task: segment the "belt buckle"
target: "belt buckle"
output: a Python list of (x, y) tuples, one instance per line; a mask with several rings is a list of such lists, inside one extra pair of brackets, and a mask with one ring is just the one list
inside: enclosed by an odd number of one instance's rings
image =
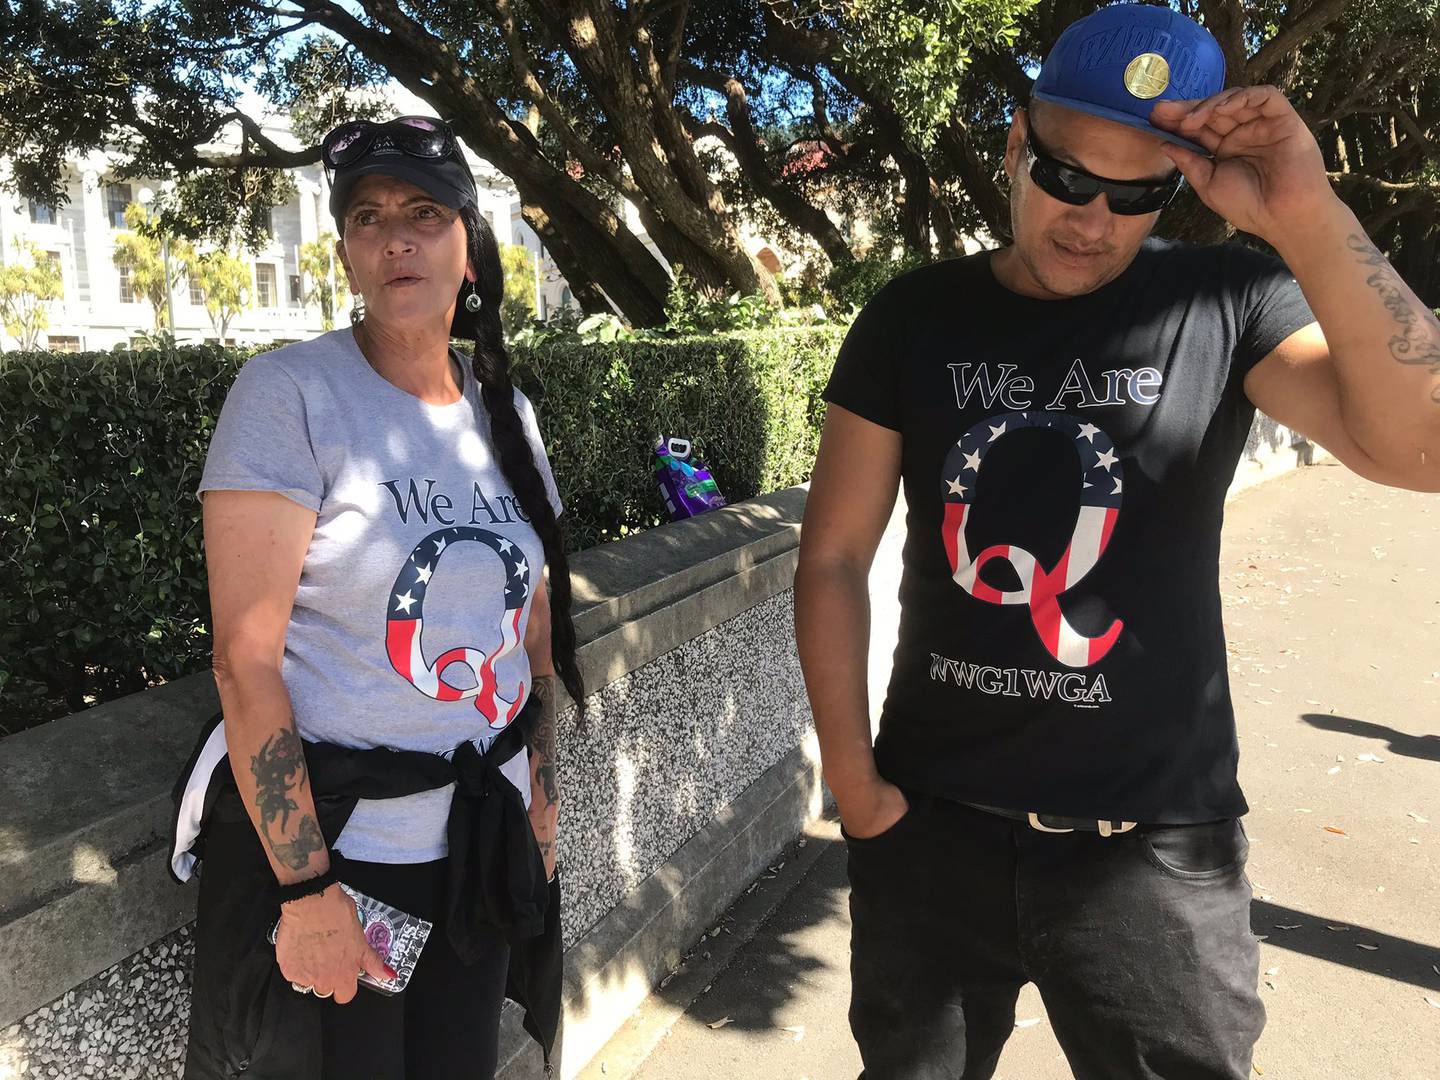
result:
[[(1112, 820), (1096, 820), (1098, 834), (1102, 837), (1125, 833), (1137, 827), (1137, 822), (1120, 820), (1118, 829)], [(1027, 821), (1032, 828), (1038, 831), (1055, 834), (1071, 833), (1076, 830), (1072, 828), (1061, 828), (1044, 825), (1040, 820), (1038, 812), (1027, 812)]]
[(1030, 826), (1035, 830), (1050, 833), (1069, 833), (1075, 831), (1073, 828), (1058, 828), (1046, 826), (1040, 822), (1038, 813), (1033, 811), (1027, 813), (1027, 819)]

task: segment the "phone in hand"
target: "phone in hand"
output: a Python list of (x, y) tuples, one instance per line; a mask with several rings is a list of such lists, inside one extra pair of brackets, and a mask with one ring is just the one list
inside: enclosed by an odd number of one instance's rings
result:
[[(341, 889), (353, 900), (366, 941), (376, 953), (396, 974), (395, 980), (379, 980), (368, 973), (361, 973), (357, 979), (360, 984), (386, 995), (396, 995), (406, 988), (433, 927), (432, 922), (390, 906), (341, 882)], [(278, 920), (269, 933), (270, 944), (275, 944), (279, 924)]]

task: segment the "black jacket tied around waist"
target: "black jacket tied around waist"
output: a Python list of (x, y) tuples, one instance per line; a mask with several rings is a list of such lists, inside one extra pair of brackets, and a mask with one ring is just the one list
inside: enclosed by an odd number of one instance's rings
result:
[[(325, 743), (303, 742), (319, 827), (332, 850), (360, 799), (390, 799), (455, 784), (447, 828), (449, 848), (445, 904), (449, 941), (463, 962), (473, 963), (498, 932), (511, 946), (506, 995), (525, 1009), (525, 1028), (541, 1046), (548, 1064), (557, 1039), (561, 1013), (562, 947), (559, 919), (560, 880), (548, 881), (520, 790), (499, 770), (525, 748), (541, 707), (534, 697), (483, 753), (470, 741), (463, 742), (450, 757), (416, 751), (347, 748)], [(319, 1023), (307, 1022), (315, 1001), (287, 989), (265, 934), (278, 916), (276, 883), (258, 839), (247, 857), (205, 861), (206, 837), (215, 823), (249, 823), (225, 752), (223, 718), (218, 714), (208, 722), (172, 793), (176, 807), (170, 871), (179, 881), (189, 880), (197, 866), (229, 883), (224, 911), (199, 926), (197, 948), (230, 962), (217, 966), (197, 960), (195, 1002), (187, 1077), (235, 1076), (249, 1069), (256, 1046), (300, 1060), (318, 1060)], [(227, 1063), (222, 1072), (190, 1068), (202, 1059)], [(282, 1028), (289, 1034), (283, 1041), (264, 1035)], [(290, 1075), (289, 1066), (281, 1065), (277, 1075)]]

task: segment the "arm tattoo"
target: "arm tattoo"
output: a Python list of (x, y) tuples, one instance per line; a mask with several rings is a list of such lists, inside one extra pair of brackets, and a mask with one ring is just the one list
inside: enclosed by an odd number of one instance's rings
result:
[(324, 839), (314, 818), (306, 814), (300, 821), (298, 836), (293, 842), (280, 843), (270, 840), (271, 846), (278, 860), (289, 869), (298, 871), (306, 868), (313, 853), (323, 850), (325, 846)]
[(533, 691), (540, 703), (540, 713), (531, 740), (531, 751), (536, 762), (535, 775), (541, 784), (547, 808), (559, 800), (556, 763), (555, 723), (556, 719), (555, 676), (540, 676), (535, 678)]
[[(1388, 345), (1391, 357), (1401, 364), (1427, 367), (1431, 375), (1440, 376), (1440, 321), (1424, 307), (1417, 308), (1408, 296), (1403, 282), (1388, 261), (1367, 237), (1353, 234), (1347, 238), (1347, 245), (1363, 264), (1374, 268), (1374, 272), (1366, 278), (1366, 284), (1374, 289), (1400, 330), (1390, 338)], [(1440, 405), (1440, 383), (1431, 392), (1431, 400)]]
[[(308, 865), (311, 854), (325, 848), (323, 837), (314, 818), (307, 814), (299, 820), (297, 837), (291, 841), (284, 840), (292, 811), (299, 811), (299, 806), (289, 794), (307, 778), (302, 744), (292, 728), (287, 726), (266, 740), (251, 761), (251, 769), (256, 781), (256, 804), (264, 837), (278, 861), (289, 869), (302, 870)], [(278, 837), (272, 834), (272, 825), (278, 817)]]

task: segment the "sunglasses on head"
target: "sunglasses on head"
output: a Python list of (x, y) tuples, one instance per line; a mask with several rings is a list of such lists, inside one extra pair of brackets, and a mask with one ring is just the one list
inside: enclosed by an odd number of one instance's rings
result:
[(1085, 205), (1104, 192), (1110, 212), (1118, 215), (1135, 216), (1159, 211), (1171, 202), (1183, 184), (1183, 176), (1177, 171), (1165, 179), (1156, 181), (1119, 181), (1100, 177), (1057, 159), (1045, 152), (1031, 130), (1027, 135), (1026, 148), (1029, 173), (1036, 186), (1055, 199), (1071, 205)]
[(380, 123), (364, 120), (351, 121), (340, 125), (327, 134), (322, 141), (322, 157), (326, 166), (332, 170), (351, 165), (373, 149), (389, 146), (411, 156), (428, 160), (442, 160), (457, 153), (457, 143), (448, 125), (434, 118), (418, 116), (407, 116)]

